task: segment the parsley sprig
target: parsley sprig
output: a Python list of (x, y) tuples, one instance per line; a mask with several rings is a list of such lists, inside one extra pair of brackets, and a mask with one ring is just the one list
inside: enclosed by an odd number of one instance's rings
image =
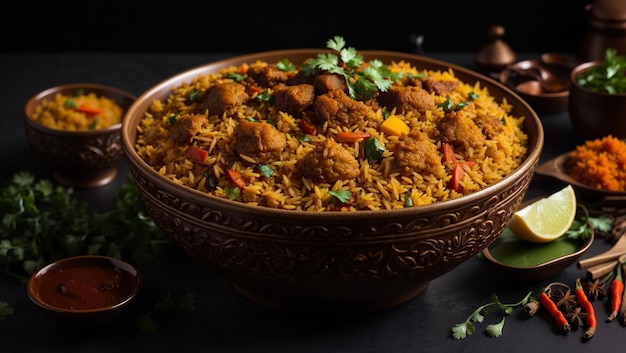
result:
[(349, 94), (352, 99), (368, 99), (373, 97), (377, 91), (386, 92), (393, 84), (393, 83), (402, 77), (402, 73), (394, 73), (385, 65), (379, 60), (373, 60), (365, 63), (363, 56), (358, 53), (354, 47), (345, 47), (346, 43), (344, 39), (338, 35), (327, 41), (327, 48), (334, 50), (337, 53), (319, 53), (317, 57), (308, 59), (302, 66), (301, 70), (305, 73), (311, 75), (316, 74), (319, 70), (341, 75), (345, 78), (348, 84)]
[(196, 295), (192, 293), (188, 293), (178, 297), (173, 297), (168, 291), (167, 296), (155, 303), (151, 311), (137, 318), (136, 323), (140, 331), (145, 332), (153, 332), (157, 330), (159, 326), (159, 319), (168, 314), (171, 314), (176, 311), (195, 311), (197, 306)]
[(73, 196), (73, 189), (56, 185), (48, 179), (36, 179), (32, 173), (20, 172), (14, 175), (11, 182), (0, 189), (0, 212), (2, 219), (0, 226), (0, 272), (16, 278), (25, 283), (28, 277), (38, 269), (55, 260), (65, 257), (89, 254), (98, 254), (131, 259), (138, 264), (146, 264), (162, 253), (171, 242), (162, 233), (148, 214), (138, 189), (131, 179), (127, 184), (123, 185), (115, 199), (113, 210), (105, 213), (90, 212), (85, 204), (80, 204)]
[(478, 307), (475, 311), (471, 313), (465, 321), (461, 323), (455, 324), (451, 330), (453, 338), (458, 339), (463, 339), (477, 331), (474, 323), (480, 323), (484, 321), (490, 307), (496, 305), (502, 310), (503, 314), (501, 320), (495, 324), (491, 324), (486, 327), (486, 333), (492, 337), (500, 337), (502, 334), (506, 316), (511, 315), (513, 311), (514, 307), (523, 306), (529, 302), (532, 292), (529, 292), (523, 299), (516, 303), (510, 304), (503, 304), (494, 292), (491, 297), (492, 301), (483, 305)]
[(578, 204), (577, 206), (580, 211), (577, 215), (573, 223), (568, 230), (563, 238), (576, 239), (588, 239), (593, 235), (594, 229), (603, 232), (607, 232), (611, 230), (613, 226), (612, 220), (605, 215), (594, 217), (590, 216), (588, 209), (582, 204)]

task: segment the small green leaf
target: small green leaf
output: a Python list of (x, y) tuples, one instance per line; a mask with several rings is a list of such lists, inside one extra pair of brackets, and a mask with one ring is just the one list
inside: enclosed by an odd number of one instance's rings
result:
[(0, 321), (3, 320), (4, 320), (9, 316), (13, 315), (14, 313), (14, 309), (6, 302), (0, 302)]
[(503, 327), (505, 323), (505, 317), (503, 317), (501, 321), (499, 323), (495, 324), (491, 324), (486, 327), (486, 331), (489, 336), (492, 337), (499, 337), (502, 335), (503, 331)]
[(490, 246), (489, 251), (494, 258), (499, 262), (505, 265), (522, 268), (536, 266), (555, 259), (575, 253), (583, 248), (588, 240), (580, 240), (570, 239), (563, 237), (555, 241), (544, 243), (533, 243), (517, 238), (510, 229), (506, 228), (495, 242)]
[(333, 196), (334, 199), (336, 199), (342, 203), (347, 203), (350, 199), (352, 197), (352, 193), (348, 190), (342, 189), (341, 190), (331, 191), (333, 190), (329, 191), (329, 194)]

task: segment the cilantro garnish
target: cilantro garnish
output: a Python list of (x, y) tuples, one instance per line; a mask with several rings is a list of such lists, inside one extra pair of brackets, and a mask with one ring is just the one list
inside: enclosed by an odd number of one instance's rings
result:
[(4, 320), (9, 316), (13, 315), (14, 313), (14, 309), (6, 302), (0, 302), (0, 321), (3, 320)]
[(370, 138), (365, 141), (363, 145), (364, 151), (368, 160), (369, 161), (382, 159), (383, 153), (386, 150), (384, 146), (379, 142), (377, 138)]
[(618, 55), (616, 49), (612, 48), (607, 48), (605, 52), (604, 60), (598, 65), (590, 67), (584, 71), (576, 74), (575, 79), (578, 84), (592, 91), (613, 94), (617, 94), (626, 93), (626, 56), (622, 56)]
[(170, 242), (158, 228), (147, 212), (146, 207), (136, 186), (132, 181), (122, 186), (114, 201), (114, 210), (104, 213), (93, 213), (87, 210), (86, 204), (79, 204), (73, 197), (73, 189), (55, 185), (50, 180), (44, 179), (37, 180), (33, 174), (26, 172), (21, 172), (14, 175), (10, 184), (0, 188), (0, 212), (2, 219), (0, 226), (0, 272), (26, 282), (28, 276), (52, 261), (65, 257), (87, 254), (98, 254), (121, 258), (132, 258), (137, 264), (145, 264), (161, 253)]
[(352, 47), (345, 47), (345, 41), (341, 36), (336, 36), (332, 39), (328, 40), (327, 47), (338, 53), (319, 53), (316, 58), (310, 58), (303, 64), (301, 70), (307, 74), (315, 74), (318, 70), (327, 71), (332, 74), (338, 74), (343, 76), (348, 84), (349, 94), (352, 99), (368, 99), (373, 97), (378, 90), (385, 92), (393, 85), (393, 83), (402, 77), (402, 73), (394, 73), (385, 65), (379, 60), (373, 60), (366, 63), (362, 55), (358, 54), (356, 50)]
[(492, 301), (488, 303), (478, 307), (475, 311), (471, 313), (465, 321), (454, 325), (452, 329), (452, 337), (456, 339), (463, 339), (477, 331), (473, 322), (479, 323), (483, 322), (490, 306), (497, 305), (502, 311), (502, 319), (497, 323), (488, 325), (486, 328), (486, 333), (491, 337), (498, 337), (502, 335), (505, 322), (505, 317), (512, 314), (514, 307), (523, 306), (530, 301), (531, 293), (530, 291), (521, 301), (511, 304), (505, 304), (501, 302), (495, 293), (491, 296)]
[(342, 203), (348, 203), (352, 197), (352, 193), (348, 190), (340, 189), (340, 190), (333, 191), (333, 190), (329, 191), (329, 194), (333, 196), (333, 201), (337, 200)]
[(287, 59), (284, 59), (277, 63), (277, 68), (282, 71), (287, 72), (295, 72), (296, 68), (296, 66)]
[(139, 329), (144, 332), (154, 332), (158, 327), (158, 319), (166, 314), (170, 314), (178, 310), (185, 311), (192, 311), (196, 309), (196, 297), (194, 293), (189, 293), (174, 299), (168, 291), (167, 296), (154, 304), (152, 311), (149, 312), (137, 318), (136, 322)]
[(609, 231), (613, 228), (612, 220), (605, 215), (594, 217), (590, 216), (588, 209), (583, 204), (578, 204), (577, 206), (581, 213), (577, 216), (567, 232), (566, 233), (566, 238), (573, 239), (587, 239), (591, 237), (595, 229), (605, 232)]

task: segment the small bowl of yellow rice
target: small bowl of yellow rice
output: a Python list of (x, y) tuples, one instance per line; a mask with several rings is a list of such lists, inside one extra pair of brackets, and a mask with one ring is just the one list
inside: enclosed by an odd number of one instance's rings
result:
[(128, 92), (117, 88), (95, 83), (72, 83), (52, 87), (34, 95), (26, 102), (24, 119), (27, 141), (34, 152), (51, 167), (54, 179), (63, 185), (81, 188), (90, 188), (105, 185), (114, 179), (117, 173), (117, 165), (123, 154), (121, 146), (121, 132), (122, 122), (126, 109), (134, 102), (136, 97)]

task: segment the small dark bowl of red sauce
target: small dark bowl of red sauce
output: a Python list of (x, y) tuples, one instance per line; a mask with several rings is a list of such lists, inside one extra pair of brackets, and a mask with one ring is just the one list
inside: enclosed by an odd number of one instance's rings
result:
[(141, 288), (143, 281), (141, 274), (135, 267), (121, 260), (105, 256), (87, 255), (61, 259), (46, 266), (32, 275), (27, 283), (27, 293), (31, 301), (43, 310), (68, 322), (75, 322), (89, 324), (99, 324), (107, 322), (119, 316), (137, 296)]

